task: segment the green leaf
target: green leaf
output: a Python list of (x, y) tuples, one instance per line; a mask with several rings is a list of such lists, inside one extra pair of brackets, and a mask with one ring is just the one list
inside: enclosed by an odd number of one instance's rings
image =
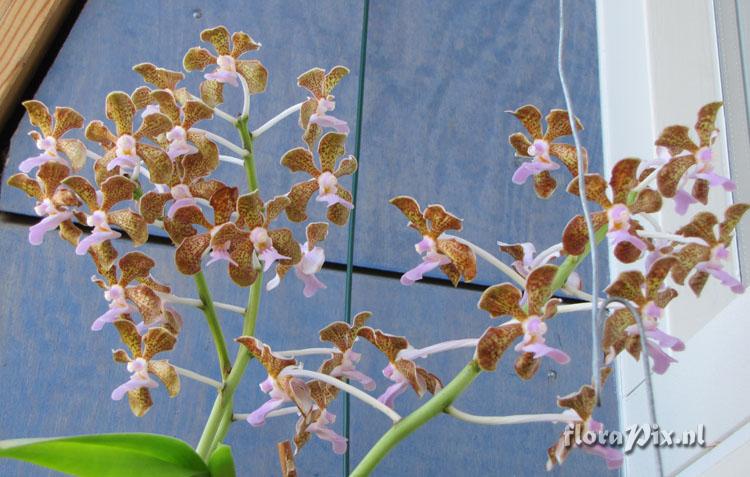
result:
[(232, 454), (231, 447), (225, 444), (220, 444), (210, 457), (208, 461), (208, 465), (211, 477), (236, 477), (235, 467)]
[(207, 477), (211, 475), (205, 463), (195, 451), (185, 442), (168, 436), (140, 433), (114, 434), (87, 435), (57, 438), (18, 439), (0, 441), (0, 457), (17, 459), (80, 477), (128, 477), (149, 476), (172, 477)]

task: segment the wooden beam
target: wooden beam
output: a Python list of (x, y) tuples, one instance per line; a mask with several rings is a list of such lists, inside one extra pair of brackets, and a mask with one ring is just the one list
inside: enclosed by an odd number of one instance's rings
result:
[(0, 73), (0, 128), (4, 127), (10, 113), (18, 103), (28, 80), (34, 72), (63, 20), (73, 4), (73, 0), (0, 0)]

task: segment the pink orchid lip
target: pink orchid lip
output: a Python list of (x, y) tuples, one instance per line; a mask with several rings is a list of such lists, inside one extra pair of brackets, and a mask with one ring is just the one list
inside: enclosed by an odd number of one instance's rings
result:
[(158, 104), (154, 105), (155, 104), (150, 104), (145, 107), (145, 108), (141, 115), (142, 118), (146, 118), (145, 117), (155, 113), (160, 113), (160, 107)]
[(236, 71), (236, 66), (235, 59), (229, 55), (220, 55), (217, 59), (217, 64), (218, 68), (213, 72), (204, 74), (204, 79), (217, 81), (220, 83), (229, 84), (235, 87), (239, 86), (238, 78), (238, 74)]
[(338, 180), (335, 175), (330, 172), (326, 171), (319, 175), (317, 179), (319, 187), (319, 194), (315, 201), (326, 202), (329, 207), (335, 204), (340, 204), (349, 209), (353, 209), (353, 204), (338, 195)]

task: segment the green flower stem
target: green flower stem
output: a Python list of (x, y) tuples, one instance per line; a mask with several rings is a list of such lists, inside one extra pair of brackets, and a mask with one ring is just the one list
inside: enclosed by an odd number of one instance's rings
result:
[(383, 435), (351, 473), (351, 477), (361, 477), (369, 475), (383, 458), (402, 440), (435, 416), (445, 411), (463, 391), (465, 391), (481, 371), (477, 363), (472, 361), (452, 379), (450, 383), (424, 404), (408, 416), (397, 423), (387, 432)]
[[(233, 408), (233, 395), (240, 383), (251, 357), (250, 352), (242, 345), (238, 350), (237, 354), (228, 374), (224, 376), (224, 384), (217, 396), (196, 449), (197, 453), (205, 460), (209, 458), (212, 452), (225, 437), (232, 422)], [(247, 116), (242, 116), (237, 120), (236, 125), (246, 152), (244, 157), (248, 186), (251, 191), (258, 189), (258, 184), (253, 152), (253, 139), (247, 127), (248, 120)], [(253, 336), (259, 310), (263, 279), (263, 273), (259, 270), (258, 275), (249, 292), (248, 303), (243, 318), (242, 336)]]
[[(552, 290), (556, 291), (563, 287), (571, 273), (574, 271), (589, 254), (590, 246), (587, 244), (583, 253), (576, 256), (568, 256), (561, 265), (560, 265), (552, 283)], [(598, 245), (605, 237), (608, 229), (608, 225), (602, 225), (595, 233), (595, 243)]]
[(213, 339), (216, 349), (219, 361), (221, 376), (224, 377), (228, 375), (231, 369), (230, 359), (221, 327), (218, 320), (213, 302), (204, 274), (202, 270), (193, 276), (195, 281), (198, 294), (202, 304), (201, 308), (207, 320)]

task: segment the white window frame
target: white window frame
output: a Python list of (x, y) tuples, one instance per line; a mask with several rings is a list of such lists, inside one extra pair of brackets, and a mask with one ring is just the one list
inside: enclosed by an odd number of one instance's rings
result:
[[(731, 42), (738, 40), (720, 23), (733, 15), (734, 0), (597, 0), (597, 20), (604, 150), (604, 163), (607, 169), (622, 157), (651, 158), (654, 153), (653, 142), (664, 127), (673, 124), (694, 125), (697, 109), (703, 104), (723, 98), (728, 106), (743, 76), (733, 80), (733, 63), (720, 56), (731, 54)], [(663, 376), (653, 375), (658, 420), (662, 429), (680, 431), (693, 429), (699, 424), (705, 425), (709, 447), (662, 450), (666, 475), (729, 475), (749, 463), (739, 450), (750, 449), (750, 407), (746, 404), (750, 391), (750, 320), (750, 292), (736, 296), (715, 283), (709, 283), (698, 302), (687, 290), (671, 305), (666, 319), (668, 329), (686, 341), (687, 349), (675, 356), (680, 361)], [(747, 111), (740, 114), (734, 100), (732, 108), (725, 108), (717, 124), (721, 131), (716, 150), (726, 158), (719, 173), (730, 174), (739, 185), (734, 197), (712, 190), (708, 209), (721, 218), (728, 203), (750, 200), (750, 144), (747, 133)], [(621, 427), (648, 422), (642, 368), (630, 356), (618, 359), (617, 380)], [(652, 447), (626, 456), (624, 476), (656, 475)], [(731, 266), (739, 273), (740, 255), (746, 268), (750, 254), (750, 231), (750, 218), (746, 218), (738, 234), (745, 239)], [(669, 200), (659, 218), (661, 225), (670, 228), (686, 222), (686, 218), (676, 216)], [(612, 277), (629, 268), (610, 259)], [(730, 81), (722, 85), (722, 71)], [(730, 166), (728, 148), (733, 152)]]

